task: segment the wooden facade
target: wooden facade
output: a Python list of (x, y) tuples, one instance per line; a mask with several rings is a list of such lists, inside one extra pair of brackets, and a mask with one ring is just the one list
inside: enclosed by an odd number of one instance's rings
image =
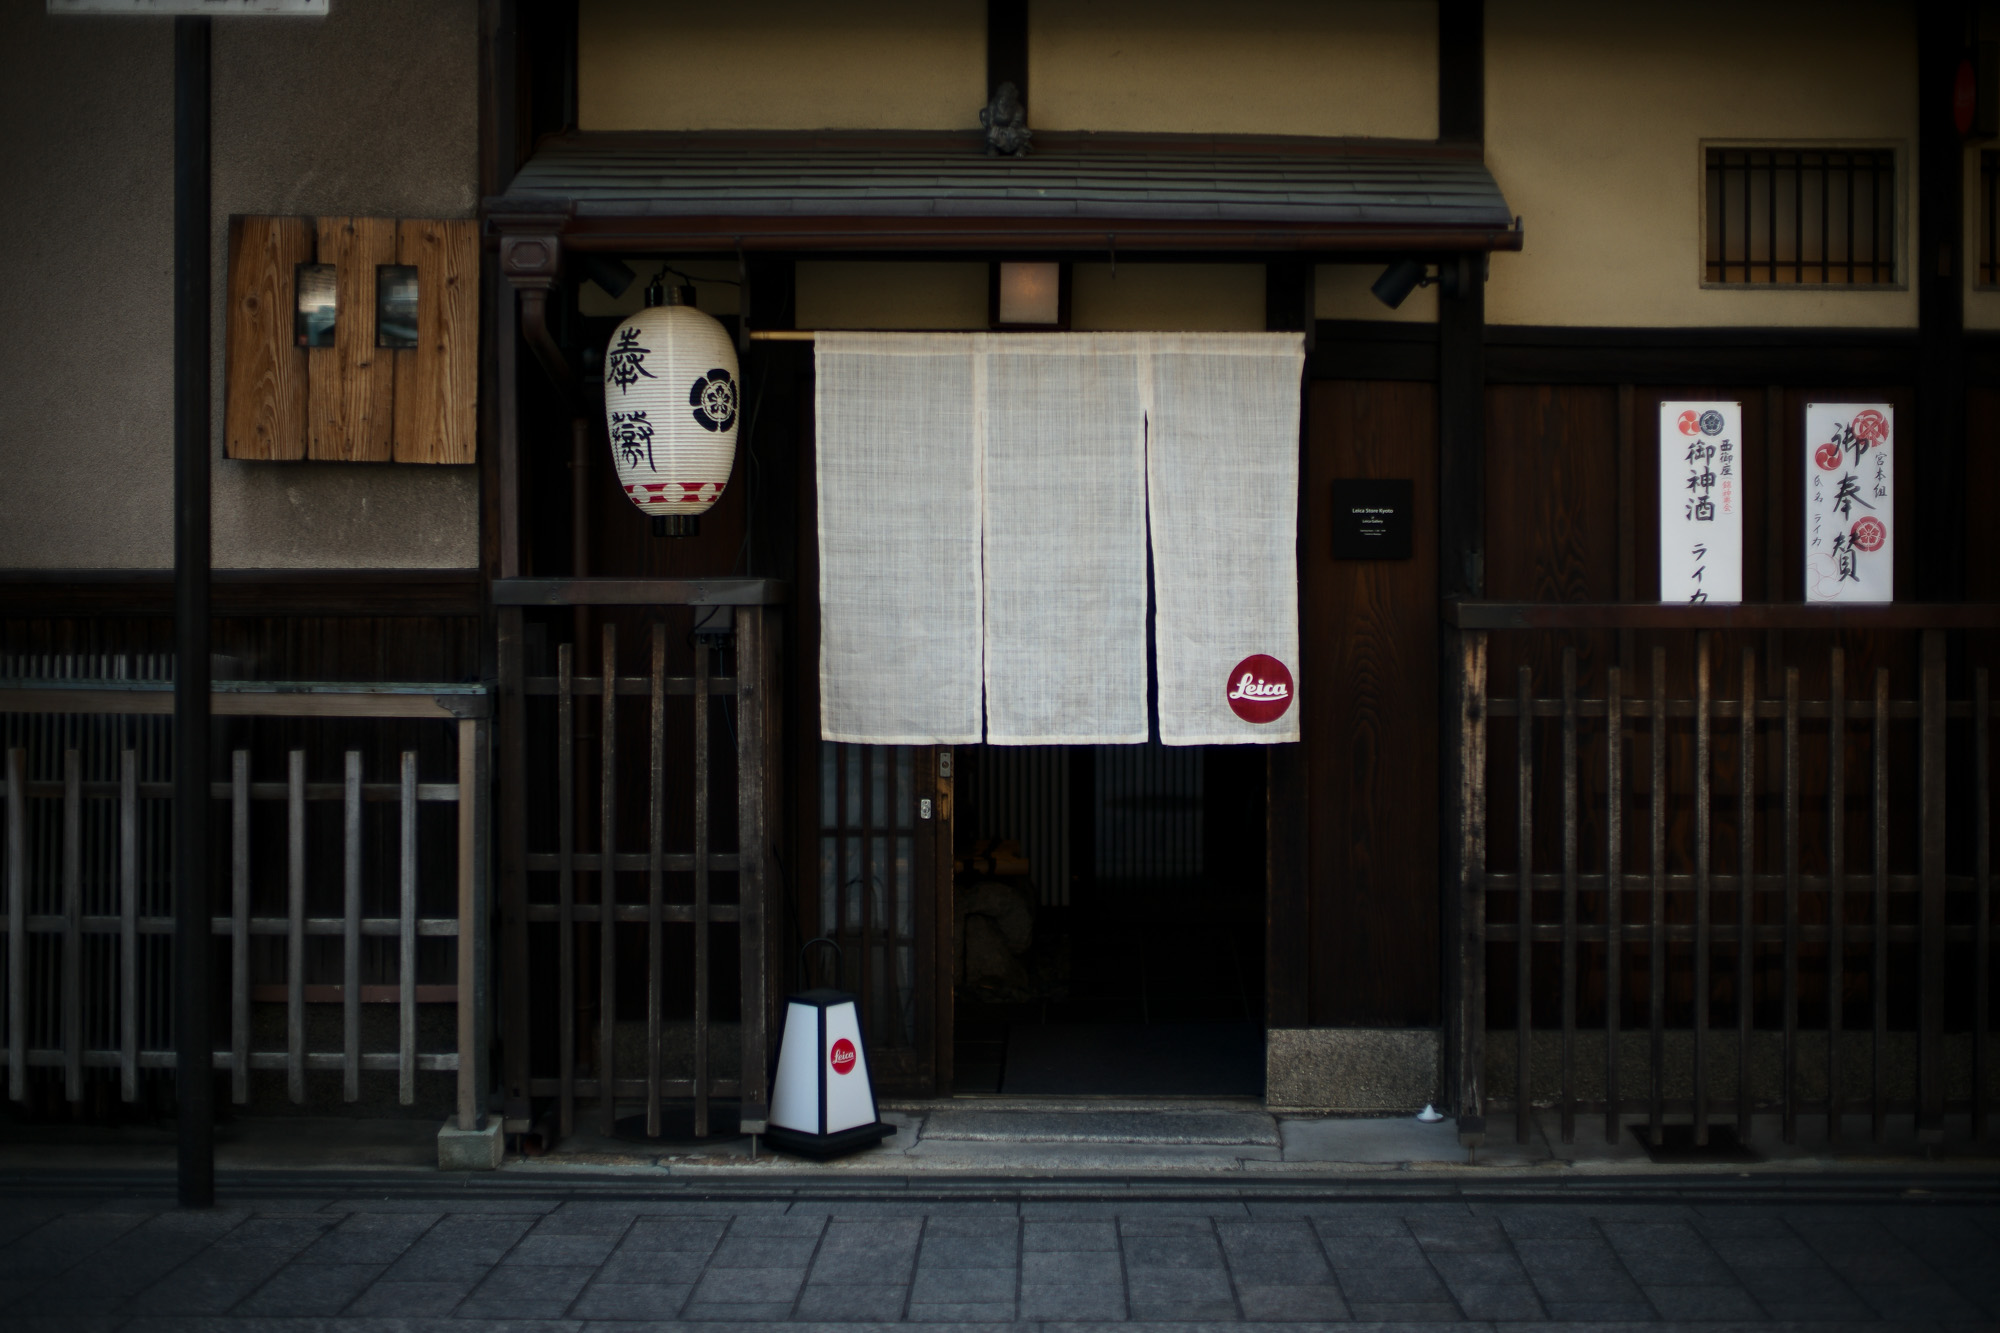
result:
[[(1262, 269), (1264, 328), (1307, 334), (1298, 537), (1304, 741), (1263, 756), (1263, 1024), (1269, 1029), (1436, 1034), (1435, 1092), (1470, 1139), (1529, 1104), (1552, 1108), (1566, 1137), (1592, 1117), (1747, 1124), (1747, 1116), (1905, 1115), (1926, 1135), (1948, 1114), (1981, 1122), (1992, 1098), (1990, 673), (2000, 662), (2000, 563), (1980, 537), (2000, 480), (2000, 337), (1966, 296), (1962, 141), (1948, 99), (1970, 7), (1929, 6), (1890, 36), (1911, 48), (1909, 137), (1895, 139), (1915, 226), (1879, 318), (1842, 291), (1797, 317), (1749, 323), (1726, 291), (1715, 322), (1591, 323), (1492, 318), (1565, 305), (1506, 286), (1509, 263), (1534, 261), (1537, 219), (1273, 222), (1196, 209), (1150, 220), (1016, 216), (983, 204), (897, 216), (664, 205), (616, 177), (649, 154), (733, 143), (707, 127), (602, 130), (584, 123), (578, 8), (488, 0), (481, 7), (478, 448), (447, 422), (404, 427), (403, 374), (471, 374), (385, 358), (319, 375), (341, 348), (242, 363), (273, 381), (277, 413), (230, 415), (230, 457), (299, 458), (343, 457), (466, 463), (480, 481), (476, 570), (219, 574), (215, 646), (261, 679), (489, 681), (495, 689), (496, 1068), (509, 1131), (660, 1128), (663, 1102), (685, 1097), (700, 1133), (723, 1101), (758, 1126), (771, 1022), (805, 940), (831, 935), (847, 950), (884, 1091), (947, 1096), (954, 1084), (952, 751), (830, 753), (819, 739), (812, 351), (797, 312), (805, 264), (986, 264), (1030, 254), (1071, 264), (1236, 265)], [(615, 484), (590, 362), (619, 318), (585, 289), (583, 258), (686, 264), (737, 306), (720, 317), (742, 347), (745, 425), (730, 486), (692, 539), (656, 540)], [(1238, 162), (1404, 159), (1477, 174), (1515, 201), (1508, 165), (1520, 132), (1494, 89), (1515, 87), (1534, 25), (1512, 6), (1437, 0), (1422, 111), (1435, 133), (1395, 144), (1134, 133), (1139, 150), (1225, 178)], [(1806, 402), (1891, 402), (1899, 423), (1896, 606), (1873, 612), (1803, 606), (1801, 457)], [(1658, 604), (1657, 404), (1715, 397), (1744, 405), (1744, 606), (1730, 611)], [(16, 655), (161, 652), (171, 638), (161, 577), (59, 571), (0, 577), (0, 649)], [(1334, 480), (1407, 479), (1415, 496), (1414, 556), (1393, 561), (1336, 560), (1330, 538)], [(1409, 258), (1437, 268), (1434, 315), (1371, 313), (1315, 293), (1316, 271)], [(985, 80), (1016, 82), (1034, 115), (1035, 6), (991, 0), (985, 9)], [(826, 145), (981, 152), (976, 134), (900, 126), (842, 128)], [(239, 219), (233, 246), (283, 267), (311, 250), (299, 219)], [(319, 254), (359, 245), (397, 259), (398, 232), (320, 219)], [(1070, 126), (1036, 137), (1050, 163), (1106, 152), (1097, 137)], [(868, 794), (902, 780), (940, 816), (924, 829)], [(403, 744), (311, 724), (382, 759)], [(578, 161), (617, 180), (560, 196)], [(811, 156), (818, 131), (785, 131), (783, 150)], [(824, 856), (861, 869), (822, 892)], [(258, 731), (253, 764), (291, 744)]]

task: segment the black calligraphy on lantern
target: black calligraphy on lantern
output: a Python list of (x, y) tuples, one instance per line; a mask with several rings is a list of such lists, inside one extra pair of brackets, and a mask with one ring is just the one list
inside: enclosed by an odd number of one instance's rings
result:
[(627, 468), (637, 467), (642, 457), (647, 467), (657, 469), (653, 460), (652, 445), (654, 430), (644, 410), (632, 412), (611, 412), (609, 430), (612, 444)]
[(651, 349), (638, 345), (639, 329), (627, 327), (619, 331), (616, 342), (607, 355), (607, 378), (622, 392), (627, 391), (641, 377), (654, 378), (650, 372), (644, 369), (644, 360)]
[(1860, 496), (1860, 490), (1852, 473), (1843, 475), (1838, 483), (1836, 491), (1831, 504), (1841, 512), (1843, 519), (1850, 519), (1852, 505), (1859, 504), (1868, 509), (1875, 508)]

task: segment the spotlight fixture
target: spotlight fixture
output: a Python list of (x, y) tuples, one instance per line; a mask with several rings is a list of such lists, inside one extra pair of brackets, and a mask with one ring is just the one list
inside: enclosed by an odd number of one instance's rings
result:
[(1371, 286), (1371, 294), (1391, 309), (1397, 309), (1414, 290), (1437, 280), (1427, 275), (1425, 264), (1415, 259), (1404, 259), (1390, 265)]

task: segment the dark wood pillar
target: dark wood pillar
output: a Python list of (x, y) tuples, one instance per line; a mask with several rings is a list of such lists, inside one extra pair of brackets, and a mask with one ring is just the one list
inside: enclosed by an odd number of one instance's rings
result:
[(1927, 0), (1918, 7), (1918, 55), (1917, 234), (1913, 254), (1913, 280), (1918, 292), (1919, 343), (1914, 482), (1916, 488), (1915, 574), (1917, 598), (1927, 601), (1954, 600), (1964, 595), (1966, 536), (1962, 488), (1966, 475), (1965, 415), (1963, 177), (1964, 142), (1954, 117), (1954, 86), (1959, 64), (1970, 52), (1970, 12), (1966, 0)]
[[(1267, 917), (1265, 1021), (1267, 1028), (1308, 1027), (1311, 958), (1309, 802), (1308, 768), (1304, 742), (1267, 746)], [(1267, 264), (1266, 326), (1271, 331), (1304, 330), (1309, 351), (1314, 341), (1314, 266), (1304, 261)], [(1299, 484), (1307, 480), (1308, 380), (1301, 380)], [(1302, 494), (1298, 510), (1298, 559), (1303, 594), (1309, 507)], [(1307, 676), (1302, 662), (1292, 664), (1300, 680)], [(1300, 606), (1300, 622), (1303, 627), (1309, 608)]]
[(989, 98), (1003, 81), (1015, 84), (1024, 111), (1029, 108), (1027, 0), (987, 0), (987, 94)]
[[(1443, 259), (1440, 284), (1438, 412), (1439, 430), (1439, 591), (1441, 602), (1480, 597), (1484, 591), (1484, 255), (1464, 254)], [(1461, 739), (1466, 657), (1461, 632), (1449, 628), (1440, 635), (1441, 660), (1439, 710), (1440, 874), (1444, 1032), (1443, 1089), (1458, 1115), (1461, 1140), (1477, 1143), (1485, 1131), (1480, 1100), (1464, 1091), (1478, 1086), (1482, 1011), (1475, 989), (1483, 975), (1479, 914), (1467, 909), (1464, 886), (1480, 869), (1464, 865), (1459, 831), (1470, 814), (1464, 797), (1467, 779), (1478, 783), (1483, 775), (1465, 773)], [(1483, 145), (1484, 91), (1483, 0), (1439, 0), (1439, 140)]]

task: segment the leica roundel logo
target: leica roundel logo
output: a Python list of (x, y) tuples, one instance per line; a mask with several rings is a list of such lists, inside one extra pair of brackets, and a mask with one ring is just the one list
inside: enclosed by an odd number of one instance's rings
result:
[(1291, 705), (1294, 692), (1293, 678), (1287, 667), (1276, 658), (1261, 653), (1242, 659), (1230, 672), (1226, 688), (1226, 695), (1230, 708), (1245, 721), (1257, 724), (1271, 723), (1282, 717)]
[(855, 1045), (845, 1037), (832, 1043), (829, 1054), (829, 1062), (834, 1072), (843, 1075), (850, 1073), (855, 1066), (857, 1057)]

